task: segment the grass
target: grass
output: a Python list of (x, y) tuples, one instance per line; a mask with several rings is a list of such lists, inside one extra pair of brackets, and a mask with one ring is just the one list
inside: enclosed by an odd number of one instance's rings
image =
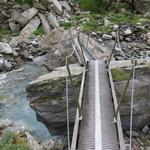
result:
[(124, 70), (120, 68), (118, 68), (120, 69), (116, 68), (111, 70), (113, 79), (115, 81), (120, 81), (127, 80), (129, 77), (130, 72), (129, 74), (129, 72)]
[(22, 143), (17, 142), (17, 144), (15, 139), (16, 137), (15, 133), (10, 132), (6, 132), (3, 139), (0, 141), (0, 150), (31, 150), (27, 144), (27, 143), (22, 142)]
[(36, 35), (43, 35), (44, 33), (42, 26), (41, 26), (33, 33)]
[[(99, 13), (86, 15), (72, 16), (70, 22), (66, 23), (61, 23), (61, 26), (65, 28), (66, 29), (68, 29), (72, 27), (80, 27), (86, 32), (96, 31), (100, 31), (106, 33), (110, 33), (112, 30), (112, 26), (115, 24), (121, 25), (122, 24), (136, 25), (137, 23), (146, 24), (150, 23), (150, 19), (146, 18), (145, 18), (141, 15), (134, 14), (129, 12), (127, 13), (121, 13), (109, 12), (106, 14), (101, 14)], [(104, 24), (104, 19), (106, 16), (111, 23), (111, 26), (106, 27)], [(143, 30), (144, 33), (148, 31)]]
[(12, 32), (8, 29), (0, 27), (0, 39), (1, 39), (6, 35), (10, 35), (11, 33)]

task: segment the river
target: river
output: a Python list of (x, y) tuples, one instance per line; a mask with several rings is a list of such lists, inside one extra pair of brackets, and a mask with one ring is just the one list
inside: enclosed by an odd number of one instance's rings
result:
[(48, 138), (50, 135), (47, 129), (41, 122), (37, 121), (36, 115), (29, 105), (29, 103), (27, 99), (27, 94), (25, 90), (26, 85), (31, 81), (35, 79), (46, 72), (45, 68), (44, 68), (32, 63), (28, 63), (23, 65), (20, 69), (11, 71), (12, 72), (6, 73), (1, 73), (0, 76), (0, 121), (5, 120), (7, 119), (20, 124), (26, 129), (30, 131), (33, 135), (41, 140)]

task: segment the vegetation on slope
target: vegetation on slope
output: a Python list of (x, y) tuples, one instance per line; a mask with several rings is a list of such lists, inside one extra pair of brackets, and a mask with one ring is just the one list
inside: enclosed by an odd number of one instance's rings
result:
[(19, 135), (15, 135), (15, 133), (10, 132), (6, 132), (3, 139), (0, 141), (0, 150), (31, 150), (27, 144), (26, 140), (22, 140), (25, 139), (23, 134), (21, 132), (21, 136), (19, 133)]

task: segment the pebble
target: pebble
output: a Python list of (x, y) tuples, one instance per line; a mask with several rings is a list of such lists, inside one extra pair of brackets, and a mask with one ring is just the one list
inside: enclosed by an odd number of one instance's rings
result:
[(103, 43), (103, 41), (100, 37), (98, 40), (98, 42)]
[(105, 40), (111, 40), (112, 38), (112, 36), (111, 35), (103, 34), (102, 38)]
[(127, 35), (133, 34), (132, 33), (131, 29), (127, 28), (129, 29), (124, 30), (124, 34)]
[(5, 67), (6, 71), (8, 71), (12, 70), (12, 64), (9, 62), (5, 62)]
[(143, 133), (147, 134), (150, 129), (148, 126), (145, 126), (142, 130)]
[(113, 38), (116, 38), (116, 32), (113, 31), (111, 34)]
[(94, 36), (96, 36), (98, 34), (95, 32), (90, 33)]

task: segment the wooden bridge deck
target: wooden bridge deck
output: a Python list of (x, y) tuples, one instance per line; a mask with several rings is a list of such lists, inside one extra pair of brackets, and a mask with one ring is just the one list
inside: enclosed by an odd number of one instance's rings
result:
[(80, 128), (78, 141), (77, 150), (119, 150), (119, 143), (116, 126), (113, 122), (114, 110), (114, 108), (112, 98), (109, 81), (108, 76), (106, 70), (106, 66), (104, 61), (98, 60), (96, 61), (90, 61), (88, 67), (87, 79), (85, 87), (86, 87), (84, 100), (83, 103), (83, 119), (82, 119)]

